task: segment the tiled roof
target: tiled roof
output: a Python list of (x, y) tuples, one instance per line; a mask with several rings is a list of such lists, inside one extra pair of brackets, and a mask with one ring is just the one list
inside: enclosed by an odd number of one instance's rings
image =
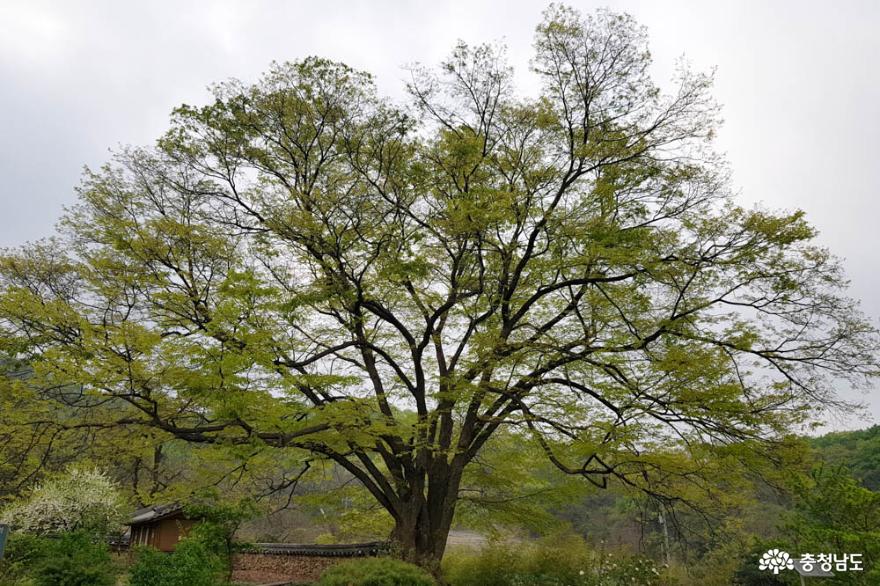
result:
[(127, 523), (129, 525), (137, 525), (145, 523), (157, 521), (180, 513), (183, 509), (183, 505), (176, 503), (161, 505), (155, 505), (136, 510), (132, 517)]
[(370, 542), (366, 543), (329, 545), (319, 544), (312, 544), (258, 543), (254, 544), (243, 553), (256, 553), (274, 555), (305, 556), (348, 557), (362, 557), (379, 555), (388, 552), (390, 546), (388, 542)]

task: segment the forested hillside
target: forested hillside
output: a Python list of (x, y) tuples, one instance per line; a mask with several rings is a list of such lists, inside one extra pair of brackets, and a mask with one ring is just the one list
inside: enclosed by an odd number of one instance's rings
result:
[(880, 490), (880, 426), (876, 425), (863, 430), (844, 432), (833, 432), (813, 439), (809, 442), (821, 460), (832, 465), (843, 465), (848, 469), (854, 478), (858, 479), (863, 486), (875, 492)]

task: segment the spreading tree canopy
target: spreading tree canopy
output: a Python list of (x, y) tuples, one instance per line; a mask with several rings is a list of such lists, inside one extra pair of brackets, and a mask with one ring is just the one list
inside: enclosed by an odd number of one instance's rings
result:
[[(62, 393), (66, 407), (81, 406), (85, 424), (150, 426), (189, 442), (295, 448), (336, 463), (358, 479), (395, 521), (394, 537), (405, 556), (430, 565), (442, 555), (466, 468), (500, 429), (535, 443), (560, 471), (602, 485), (611, 480), (669, 501), (663, 479), (699, 478), (708, 454), (732, 445), (768, 446), (817, 410), (838, 404), (834, 381), (862, 382), (877, 371), (876, 334), (847, 297), (839, 261), (814, 243), (815, 233), (802, 214), (742, 209), (733, 202), (723, 161), (710, 148), (717, 120), (708, 77), (683, 68), (669, 93), (652, 83), (645, 31), (628, 16), (603, 11), (587, 18), (565, 7), (551, 7), (536, 31), (533, 69), (542, 84), (539, 97), (517, 96), (500, 48), (460, 44), (437, 70), (413, 66), (405, 106), (377, 95), (370, 75), (319, 57), (274, 66), (255, 84), (229, 81), (215, 86), (213, 104), (175, 109), (169, 130), (153, 148), (124, 148), (105, 168), (85, 172), (77, 205), (65, 215), (56, 238), (3, 253), (0, 267), (0, 352), (34, 367), (29, 389), (79, 388), (78, 396)], [(109, 405), (114, 417), (88, 418), (89, 409)]]

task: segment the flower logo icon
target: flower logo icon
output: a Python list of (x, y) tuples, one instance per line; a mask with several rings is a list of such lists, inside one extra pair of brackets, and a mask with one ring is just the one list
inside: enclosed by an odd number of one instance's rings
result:
[(788, 553), (775, 548), (769, 550), (762, 555), (759, 561), (759, 570), (772, 570), (774, 574), (778, 574), (781, 569), (793, 569), (793, 561)]

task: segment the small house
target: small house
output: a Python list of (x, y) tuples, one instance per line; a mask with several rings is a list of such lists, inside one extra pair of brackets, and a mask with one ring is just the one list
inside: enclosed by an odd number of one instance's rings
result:
[(127, 524), (130, 526), (130, 538), (129, 543), (131, 547), (140, 546), (148, 546), (164, 552), (174, 551), (178, 542), (185, 536), (197, 521), (187, 517), (182, 504), (167, 504), (148, 507), (137, 510)]

